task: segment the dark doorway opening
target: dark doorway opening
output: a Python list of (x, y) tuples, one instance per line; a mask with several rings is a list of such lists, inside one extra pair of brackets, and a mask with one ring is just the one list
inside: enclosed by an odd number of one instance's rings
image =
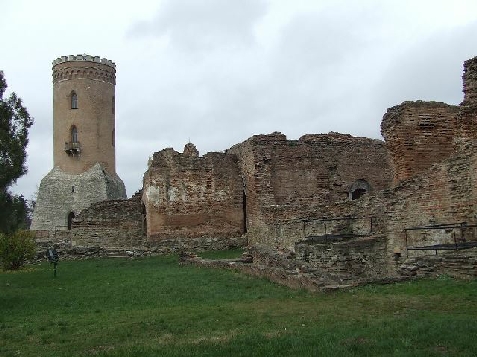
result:
[(147, 215), (146, 208), (144, 204), (142, 204), (142, 231), (143, 235), (147, 235)]
[(358, 199), (365, 194), (367, 193), (366, 189), (360, 189), (358, 188), (352, 192), (352, 200), (354, 200)]
[(244, 190), (243, 193), (242, 207), (243, 213), (243, 232), (244, 234), (247, 233), (247, 205), (246, 194)]
[(68, 230), (71, 230), (72, 226), (72, 222), (75, 216), (74, 212), (71, 212), (68, 214), (67, 223)]
[(372, 187), (370, 185), (366, 180), (362, 179), (358, 179), (351, 185), (348, 191), (349, 199), (350, 200), (355, 200), (360, 198), (367, 193), (372, 191)]

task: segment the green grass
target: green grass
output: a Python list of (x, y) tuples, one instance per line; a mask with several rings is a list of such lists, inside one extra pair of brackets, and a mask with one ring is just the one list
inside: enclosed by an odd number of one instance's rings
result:
[(169, 256), (133, 260), (113, 259), (59, 262), (57, 278), (53, 278), (52, 268), (46, 263), (17, 272), (0, 272), (0, 356), (299, 356), (477, 356), (477, 281), (458, 281), (448, 278), (415, 281), (383, 286), (370, 286), (332, 293), (311, 293), (293, 290), (232, 271), (178, 266), (177, 257)]

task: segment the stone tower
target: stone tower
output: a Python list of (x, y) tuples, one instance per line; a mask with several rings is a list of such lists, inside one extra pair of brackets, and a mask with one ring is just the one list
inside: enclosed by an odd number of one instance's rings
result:
[(115, 169), (115, 64), (109, 60), (95, 56), (85, 55), (71, 55), (61, 57), (53, 61), (53, 157), (54, 167), (41, 181), (31, 227), (32, 230), (63, 230), (70, 229), (72, 219), (83, 209), (98, 201), (126, 198), (125, 188)]

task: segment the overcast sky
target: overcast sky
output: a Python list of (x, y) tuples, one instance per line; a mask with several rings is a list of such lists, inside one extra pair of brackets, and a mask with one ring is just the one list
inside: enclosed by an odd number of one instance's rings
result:
[(116, 168), (130, 196), (141, 187), (148, 159), (155, 152), (171, 146), (180, 153), (188, 141), (196, 145), (201, 155), (211, 151), (222, 151), (254, 135), (280, 131), (292, 140), (308, 133), (325, 133), (333, 131), (380, 139), (380, 122), (387, 108), (408, 100), (433, 100), (458, 105), (463, 99), (461, 78), (463, 61), (477, 55), (477, 0), (426, 1), (384, 0), (343, 1), (329, 0), (158, 0), (114, 1), (82, 0), (77, 2), (2, 0), (0, 28), (0, 68), (4, 73), (10, 91), (16, 91), (36, 121), (31, 130), (28, 152), (28, 174), (19, 180), (13, 191), (31, 198), (45, 175), (53, 168), (52, 147), (52, 92), (51, 61), (60, 56), (84, 53), (108, 58), (117, 64), (116, 107)]

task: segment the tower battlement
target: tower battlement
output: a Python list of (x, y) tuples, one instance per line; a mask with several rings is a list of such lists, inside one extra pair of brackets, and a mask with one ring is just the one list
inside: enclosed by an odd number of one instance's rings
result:
[(85, 55), (72, 55), (59, 57), (52, 62), (53, 68), (53, 83), (55, 83), (66, 80), (77, 79), (89, 79), (103, 81), (114, 85), (116, 82), (116, 66), (114, 62), (105, 58), (101, 58), (98, 56)]
[(52, 61), (52, 65), (53, 67), (58, 64), (68, 62), (72, 62), (76, 61), (81, 62), (85, 61), (90, 62), (100, 63), (109, 66), (113, 68), (117, 68), (114, 62), (105, 58), (100, 58), (100, 56), (95, 56), (84, 54), (79, 54), (77, 55), (71, 55), (58, 57), (58, 58)]

